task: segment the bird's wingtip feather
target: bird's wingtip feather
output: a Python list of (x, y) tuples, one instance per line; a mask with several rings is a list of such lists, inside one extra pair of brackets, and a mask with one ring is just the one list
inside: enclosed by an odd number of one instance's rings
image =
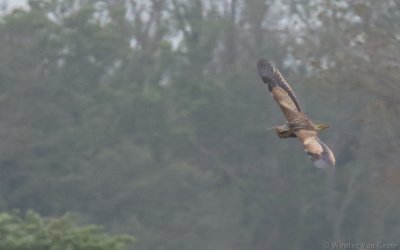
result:
[(257, 61), (257, 66), (258, 72), (261, 78), (268, 77), (272, 77), (274, 73), (274, 69), (275, 70), (271, 63), (267, 60), (263, 58), (262, 58)]

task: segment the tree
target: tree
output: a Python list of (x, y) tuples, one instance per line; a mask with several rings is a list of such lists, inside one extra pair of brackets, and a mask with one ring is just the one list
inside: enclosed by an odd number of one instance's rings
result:
[(120, 250), (127, 249), (128, 244), (133, 242), (134, 238), (129, 236), (111, 236), (103, 232), (99, 226), (90, 225), (86, 226), (78, 226), (71, 217), (67, 215), (57, 218), (46, 218), (42, 217), (36, 213), (30, 211), (22, 215), (15, 213), (0, 213), (0, 250), (59, 250), (63, 249), (80, 250)]

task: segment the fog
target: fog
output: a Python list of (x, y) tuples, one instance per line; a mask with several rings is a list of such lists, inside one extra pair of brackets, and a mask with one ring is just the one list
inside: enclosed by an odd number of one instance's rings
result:
[[(400, 165), (400, 83), (400, 1), (350, 1), (294, 0), (286, 1), (242, 0), (218, 1), (196, 0), (109, 1), (105, 0), (30, 0), (26, 9), (15, 8), (0, 15), (0, 243), (0, 249), (57, 249), (47, 233), (33, 236), (41, 220), (62, 218), (69, 213), (77, 225), (101, 225), (107, 235), (129, 235), (137, 239), (129, 245), (100, 243), (91, 249), (80, 232), (70, 235), (83, 246), (70, 249), (209, 250), (323, 249), (327, 248), (362, 249), (369, 244), (378, 249), (400, 248)], [(260, 57), (269, 59), (280, 70), (299, 98), (301, 107), (313, 121), (331, 124), (320, 136), (336, 155), (336, 168), (319, 170), (313, 166), (297, 139), (280, 139), (268, 128), (285, 123), (282, 113), (257, 74), (256, 63)], [(10, 223), (24, 217), (28, 213), (28, 219), (12, 232)], [(7, 1), (15, 5), (25, 1)]]

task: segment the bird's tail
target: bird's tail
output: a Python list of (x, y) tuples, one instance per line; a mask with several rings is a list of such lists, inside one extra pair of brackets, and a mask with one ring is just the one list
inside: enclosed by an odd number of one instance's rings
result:
[(319, 131), (323, 130), (330, 127), (330, 125), (326, 123), (320, 123), (315, 125), (317, 126), (317, 127)]

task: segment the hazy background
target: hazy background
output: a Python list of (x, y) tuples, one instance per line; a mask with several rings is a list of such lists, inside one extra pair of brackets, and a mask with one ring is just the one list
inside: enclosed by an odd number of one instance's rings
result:
[(0, 3), (1, 3), (7, 7), (8, 9), (21, 8), (21, 7), (24, 8), (28, 6), (27, 1), (25, 0), (4, 0), (0, 1)]
[[(43, 216), (57, 217), (67, 212), (75, 214), (81, 222), (104, 225), (108, 233), (133, 235), (137, 240), (130, 248), (140, 250), (211, 250), (322, 249), (325, 241), (350, 242), (399, 243), (400, 219), (400, 5), (400, 1), (250, 0), (150, 0), (146, 1), (86, 0), (30, 0), (24, 9), (2, 12), (0, 23), (0, 211), (4, 212), (33, 210)], [(300, 143), (293, 139), (281, 140), (265, 128), (284, 123), (283, 116), (256, 74), (256, 62), (261, 56), (272, 60), (290, 82), (307, 114), (317, 122), (329, 122), (331, 127), (320, 135), (336, 154), (337, 166), (334, 171), (325, 171), (312, 166)]]

